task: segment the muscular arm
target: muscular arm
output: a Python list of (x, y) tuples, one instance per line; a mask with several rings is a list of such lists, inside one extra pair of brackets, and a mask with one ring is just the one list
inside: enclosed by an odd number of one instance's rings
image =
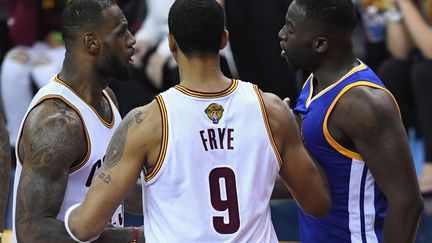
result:
[[(126, 199), (125, 198), (124, 205), (125, 211), (131, 214), (139, 215), (143, 215), (142, 208), (142, 192), (140, 180), (138, 180), (136, 184), (131, 191)], [(115, 94), (111, 88), (107, 87), (105, 90), (116, 106), (119, 111), (119, 106), (117, 98), (116, 98)]]
[(268, 116), (270, 125), (276, 144), (281, 156), (283, 163), (280, 169), (280, 175), (288, 186), (290, 192), (304, 212), (313, 216), (320, 217), (325, 215), (330, 207), (331, 202), (326, 179), (324, 175), (319, 168), (314, 162), (304, 147), (301, 139), (295, 116), (291, 110), (275, 95), (268, 93), (263, 93), (263, 98)]
[(69, 219), (69, 225), (72, 232), (79, 240), (88, 240), (98, 235), (118, 205), (127, 195), (131, 188), (135, 183), (144, 164), (148, 162), (149, 168), (156, 159), (160, 148), (161, 130), (161, 121), (159, 108), (155, 102), (152, 103), (142, 108), (138, 108), (131, 111), (122, 122), (112, 138), (110, 142), (104, 164), (104, 168), (93, 182), (84, 202), (71, 213)]
[[(23, 168), (18, 188), (17, 198), (16, 221), (15, 225), (19, 242), (43, 243), (74, 242), (65, 230), (63, 221), (55, 219), (61, 208), (67, 184), (70, 166), (84, 158), (86, 150), (85, 136), (81, 121), (77, 113), (61, 101), (53, 99), (45, 101), (31, 111), (25, 122), (20, 143), (19, 153), (23, 163)], [(105, 243), (131, 241), (133, 237), (131, 228), (123, 229), (107, 228), (99, 241)]]
[(414, 242), (423, 206), (416, 177), (407, 137), (395, 103), (389, 94), (384, 91), (367, 87), (354, 87), (345, 94), (336, 105), (329, 122), (335, 124), (329, 129), (338, 128), (352, 143), (355, 148), (360, 154), (374, 177), (379, 187), (386, 197), (388, 206), (384, 225), (383, 242), (400, 243)]
[(86, 149), (84, 130), (77, 114), (60, 100), (47, 100), (31, 111), (25, 122), (19, 148), (19, 155), (23, 163), (23, 167), (18, 188), (16, 215), (16, 231), (19, 242), (73, 242), (64, 229), (63, 222), (56, 219), (61, 207), (68, 179), (68, 170), (73, 163), (84, 157)]
[[(8, 196), (10, 179), (11, 157), (10, 153), (9, 138), (8, 132), (6, 128), (2, 106), (0, 102), (0, 232), (3, 232), (4, 226), (3, 224), (5, 220), (5, 213)], [(1, 238), (0, 241), (1, 243)]]

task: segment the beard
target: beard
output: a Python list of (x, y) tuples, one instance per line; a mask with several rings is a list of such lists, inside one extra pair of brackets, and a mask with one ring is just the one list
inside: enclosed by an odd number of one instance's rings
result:
[(113, 78), (121, 80), (128, 80), (131, 78), (132, 74), (131, 70), (128, 65), (122, 63), (118, 58), (113, 55), (108, 55), (110, 56), (105, 56), (99, 63), (98, 68), (102, 75), (108, 78)]

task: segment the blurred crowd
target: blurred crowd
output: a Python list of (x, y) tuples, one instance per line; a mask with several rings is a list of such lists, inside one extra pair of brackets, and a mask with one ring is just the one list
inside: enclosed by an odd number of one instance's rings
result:
[[(432, 0), (354, 0), (358, 10), (358, 27), (354, 37), (356, 55), (374, 69), (397, 99), (406, 129), (415, 131), (416, 135), (424, 140), (425, 161), (419, 181), (421, 190), (424, 194), (432, 193), (432, 114), (431, 109), (432, 79), (428, 72), (432, 67)], [(67, 0), (0, 0), (0, 91), (10, 137), (11, 148), (14, 149), (18, 130), (24, 114), (35, 92), (44, 85), (60, 70), (65, 51), (60, 30), (60, 15)], [(227, 21), (226, 25), (230, 35), (230, 44), (223, 52), (222, 66), (225, 75), (258, 84), (262, 90), (275, 93), (282, 98), (290, 97), (293, 105), (306, 73), (290, 71), (280, 56), (280, 46), (277, 34), (284, 23), (285, 14), (291, 0), (274, 0), (270, 1), (250, 0), (227, 0), (219, 2), (225, 7)], [(129, 23), (129, 28), (136, 38), (136, 67), (132, 80), (112, 80), (110, 85), (119, 99), (120, 111), (123, 116), (133, 108), (150, 102), (156, 94), (178, 83), (178, 73), (176, 64), (169, 50), (166, 37), (168, 30), (167, 19), (168, 11), (174, 0), (118, 0), (118, 5), (122, 8)]]

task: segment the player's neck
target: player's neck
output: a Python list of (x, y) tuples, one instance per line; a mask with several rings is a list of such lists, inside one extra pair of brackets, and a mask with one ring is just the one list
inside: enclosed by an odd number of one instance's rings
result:
[(72, 88), (75, 92), (89, 103), (92, 105), (93, 101), (98, 102), (102, 96), (102, 90), (107, 87), (107, 83), (102, 80), (103, 78), (95, 72), (93, 68), (89, 67), (92, 65), (86, 65), (78, 64), (75, 59), (67, 58), (64, 61), (63, 66), (59, 74), (59, 78), (65, 83)]
[(321, 64), (321, 65), (314, 73), (314, 79), (318, 80), (317, 87), (319, 89), (324, 89), (329, 86), (336, 82), (345, 75), (352, 69), (360, 64), (357, 59), (353, 53), (343, 56), (339, 57), (332, 58), (332, 61), (327, 61)]
[(211, 57), (201, 57), (191, 58), (179, 57), (179, 63), (180, 85), (193, 90), (203, 92), (217, 92), (221, 91), (225, 89), (231, 84), (231, 80), (223, 75), (220, 68), (220, 60), (219, 56), (213, 56)]

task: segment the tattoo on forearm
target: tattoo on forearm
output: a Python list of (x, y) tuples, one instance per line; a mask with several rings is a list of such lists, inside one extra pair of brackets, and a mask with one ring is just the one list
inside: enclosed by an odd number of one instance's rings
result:
[(104, 172), (106, 171), (101, 171), (98, 177), (103, 180), (106, 184), (109, 184), (111, 180), (111, 176), (108, 171), (108, 173)]
[(111, 176), (109, 170), (117, 165), (121, 158), (123, 154), (127, 136), (129, 128), (131, 127), (134, 122), (138, 124), (142, 122), (143, 120), (141, 111), (137, 111), (133, 113), (128, 115), (127, 115), (124, 121), (120, 125), (117, 129), (112, 138), (109, 145), (107, 154), (104, 161), (104, 170), (99, 174), (99, 178), (103, 180), (108, 185), (111, 180)]

